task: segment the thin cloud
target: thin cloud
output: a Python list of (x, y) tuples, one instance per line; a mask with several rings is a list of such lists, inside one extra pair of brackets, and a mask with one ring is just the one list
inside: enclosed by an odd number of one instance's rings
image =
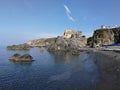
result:
[(72, 21), (75, 22), (75, 19), (71, 16), (69, 15), (71, 14), (67, 14), (68, 18)]
[(68, 17), (71, 21), (75, 22), (75, 20), (71, 15), (71, 11), (66, 4), (65, 6), (64, 4), (64, 7), (66, 11), (66, 13)]
[(64, 6), (64, 7), (67, 13), (71, 14), (71, 12), (69, 8), (65, 5)]

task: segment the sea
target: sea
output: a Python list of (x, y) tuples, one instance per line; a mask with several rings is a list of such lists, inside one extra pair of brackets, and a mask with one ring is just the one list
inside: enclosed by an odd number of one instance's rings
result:
[[(6, 46), (0, 46), (0, 90), (95, 90), (96, 86), (100, 81), (100, 74), (98, 67), (94, 62), (95, 62), (94, 53), (82, 52), (81, 51), (80, 55), (73, 55), (69, 53), (52, 53), (48, 52), (45, 48), (37, 48), (39, 47), (32, 48), (28, 51), (23, 50), (21, 51), (14, 51), (8, 50), (7, 51)], [(16, 53), (18, 53), (22, 55), (25, 54), (29, 54), (33, 57), (35, 61), (31, 63), (17, 63), (10, 61), (9, 62), (9, 57)]]

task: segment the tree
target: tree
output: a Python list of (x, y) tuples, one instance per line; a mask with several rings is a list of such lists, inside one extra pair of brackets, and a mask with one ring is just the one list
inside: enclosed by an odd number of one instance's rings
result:
[(87, 44), (88, 46), (93, 47), (93, 37), (89, 37), (88, 39), (87, 37)]

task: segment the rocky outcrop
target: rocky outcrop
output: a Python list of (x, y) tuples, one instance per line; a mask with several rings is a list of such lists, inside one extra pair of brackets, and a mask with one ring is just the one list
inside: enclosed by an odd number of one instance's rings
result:
[(81, 38), (82, 34), (82, 32), (81, 31), (77, 31), (77, 32), (73, 30), (66, 30), (64, 33), (63, 37), (67, 39), (75, 37), (73, 38)]
[(54, 42), (55, 38), (46, 38), (48, 39), (43, 39), (31, 40), (26, 43), (29, 45), (35, 47), (45, 47), (49, 45), (50, 45), (50, 43)]
[(66, 30), (64, 33), (63, 37), (69, 39), (67, 38), (71, 38), (73, 34), (74, 35), (76, 32), (72, 30)]
[(15, 62), (30, 62), (34, 61), (32, 56), (28, 54), (25, 54), (21, 56), (22, 55), (15, 53), (17, 54), (15, 54), (8, 59)]
[(21, 45), (17, 45), (7, 46), (8, 51), (9, 50), (28, 50), (33, 47), (29, 46), (31, 45), (25, 44), (19, 44)]
[(94, 46), (96, 47), (100, 47), (105, 44), (116, 44), (120, 43), (120, 27), (116, 28), (102, 28), (94, 31), (93, 38)]
[(80, 34), (82, 33), (74, 31), (70, 30), (72, 31), (69, 30), (67, 32), (66, 30), (63, 36), (61, 36), (57, 37), (54, 42), (50, 45), (48, 47), (48, 51), (64, 51), (79, 50), (81, 48), (86, 46), (87, 41), (85, 37)]

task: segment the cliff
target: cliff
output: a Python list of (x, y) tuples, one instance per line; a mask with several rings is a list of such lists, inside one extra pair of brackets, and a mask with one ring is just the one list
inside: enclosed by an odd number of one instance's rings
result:
[(116, 28), (103, 28), (95, 30), (93, 36), (93, 43), (95, 47), (98, 46), (99, 47), (100, 45), (100, 47), (105, 44), (116, 44), (120, 43), (120, 27)]

